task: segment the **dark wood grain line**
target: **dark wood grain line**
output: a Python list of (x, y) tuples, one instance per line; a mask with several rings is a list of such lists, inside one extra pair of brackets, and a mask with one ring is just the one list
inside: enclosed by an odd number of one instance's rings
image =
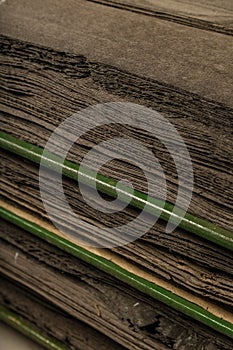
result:
[[(148, 4), (143, 4), (140, 7), (133, 4), (129, 4), (119, 0), (115, 1), (107, 0), (86, 0), (94, 3), (103, 5), (128, 11), (138, 13), (144, 15), (154, 17), (163, 20), (173, 22), (178, 24), (196, 28), (203, 30), (211, 31), (231, 36), (233, 36), (233, 29), (226, 24), (226, 25), (219, 23), (215, 23), (211, 21), (201, 19), (190, 16), (180, 15), (167, 11), (156, 10), (156, 4), (154, 5), (155, 9), (147, 8)], [(232, 19), (233, 22), (233, 16)]]
[[(189, 234), (178, 227), (172, 234), (165, 233), (165, 222), (159, 221), (140, 239), (123, 247), (114, 248), (113, 251), (156, 276), (160, 277), (176, 286), (186, 289), (198, 295), (233, 308), (232, 295), (232, 281), (233, 271), (231, 261), (231, 253), (211, 243)], [(38, 167), (20, 158), (14, 159), (9, 163), (10, 155), (1, 151), (2, 162), (1, 169), (2, 195), (25, 210), (48, 220), (48, 216), (44, 209), (40, 196), (38, 181)], [(56, 221), (61, 224), (65, 232), (84, 237), (91, 239), (90, 232), (87, 228), (87, 223), (92, 224), (92, 232), (97, 227), (112, 227), (126, 224), (126, 222), (131, 221), (138, 215), (138, 211), (130, 207), (119, 213), (113, 215), (103, 214), (86, 204), (75, 183), (64, 178), (63, 186), (66, 197), (73, 210), (82, 219), (82, 224), (78, 227), (67, 221), (66, 214), (60, 209), (59, 204), (60, 193), (53, 194), (53, 201), (49, 204), (54, 208), (57, 217)], [(46, 191), (54, 191), (51, 187)]]
[[(35, 52), (40, 51), (40, 47), (12, 39), (12, 50), (10, 38), (2, 37), (5, 48), (1, 60), (0, 74), (2, 82), (1, 88), (2, 92), (0, 97), (1, 111), (0, 121), (2, 130), (24, 139), (39, 146), (43, 147), (51, 133), (63, 120), (79, 110), (88, 106), (111, 101), (115, 101), (139, 103), (164, 114), (178, 130), (186, 143), (192, 159), (195, 179), (193, 197), (190, 206), (190, 212), (231, 230), (232, 224), (232, 170), (233, 146), (232, 142), (233, 118), (233, 109), (223, 104), (203, 98), (200, 96), (153, 79), (144, 78), (105, 64), (96, 62), (90, 62), (85, 58), (77, 56), (77, 67), (74, 63), (76, 59), (75, 55), (68, 54), (64, 71), (64, 66), (58, 69), (57, 63), (67, 54), (58, 53), (58, 61), (54, 58), (49, 61), (43, 58), (50, 55), (50, 50), (42, 47), (43, 57), (39, 62)], [(125, 136), (135, 138), (141, 142), (157, 156), (160, 161), (167, 178), (168, 188), (168, 201), (174, 203), (177, 191), (176, 170), (171, 157), (162, 144), (141, 130), (133, 129), (129, 127), (122, 128), (118, 127), (115, 131), (107, 127), (95, 131), (85, 136), (80, 143), (76, 143), (68, 155), (68, 160), (80, 162), (85, 153), (97, 143), (112, 136)], [(101, 170), (104, 175), (118, 179), (125, 177), (132, 181), (137, 189), (147, 192), (147, 185), (138, 170), (124, 162), (114, 161)], [(75, 74), (79, 64), (80, 59), (80, 75)]]
[(2, 275), (0, 275), (1, 290), (0, 297), (1, 306), (5, 306), (9, 310), (17, 315), (21, 319), (28, 324), (28, 323), (40, 333), (46, 337), (52, 337), (58, 341), (59, 341), (70, 350), (80, 349), (81, 350), (96, 350), (96, 346), (102, 350), (126, 350), (126, 349), (103, 334), (95, 330), (95, 329), (64, 312), (62, 309), (47, 301), (46, 298), (41, 298), (38, 294), (34, 293), (28, 288), (26, 288), (21, 284), (8, 279)]
[[(221, 350), (229, 348), (229, 341), (227, 337), (220, 335), (216, 336), (214, 332), (208, 328), (197, 324), (186, 317), (182, 317), (175, 311), (158, 302), (139, 293), (135, 294), (134, 290), (120, 282), (116, 284), (113, 278), (73, 257), (57, 248), (32, 236), (26, 232), (8, 223), (4, 223), (4, 231), (0, 247), (2, 259), (1, 272), (6, 276), (16, 281), (26, 288), (30, 286), (30, 290), (54, 304), (73, 317), (85, 322), (115, 341), (132, 350), (142, 350), (175, 348), (178, 342), (196, 345), (209, 346)], [(14, 260), (15, 252), (19, 252), (15, 264)], [(138, 309), (134, 311), (134, 306), (138, 302)], [(44, 279), (38, 284), (41, 275)], [(171, 329), (166, 334), (168, 325)], [(98, 304), (98, 310), (95, 309)]]

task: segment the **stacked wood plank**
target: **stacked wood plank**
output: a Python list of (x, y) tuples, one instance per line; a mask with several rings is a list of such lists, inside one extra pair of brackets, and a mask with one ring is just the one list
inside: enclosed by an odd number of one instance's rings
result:
[[(104, 271), (100, 265), (72, 255), (74, 250), (66, 251), (64, 243), (57, 246), (30, 231), (29, 223), (77, 246), (77, 242), (65, 234), (70, 228), (84, 238), (89, 222), (97, 229), (122, 225), (137, 217), (140, 210), (131, 205), (119, 213), (110, 215), (102, 213), (85, 202), (75, 180), (63, 176), (63, 186), (67, 200), (75, 213), (81, 217), (83, 224), (78, 227), (68, 220), (66, 214), (57, 208), (57, 221), (64, 227), (64, 234), (53, 226), (43, 205), (39, 187), (39, 163), (3, 143), (1, 151), (1, 201), (3, 212), (11, 213), (15, 220), (3, 217), (1, 235), (1, 304), (30, 324), (35, 325), (45, 336), (52, 337), (69, 349), (160, 349), (231, 349), (233, 320), (232, 211), (233, 178), (232, 173), (233, 146), (232, 135), (233, 107), (232, 91), (233, 81), (233, 9), (230, 1), (169, 1), (96, 1), (77, 0), (69, 2), (49, 0), (44, 7), (38, 2), (6, 2), (2, 4), (1, 33), (1, 126), (3, 140), (8, 134), (12, 144), (18, 140), (42, 150), (54, 129), (74, 113), (87, 107), (108, 102), (129, 102), (150, 108), (162, 114), (180, 133), (190, 153), (194, 174), (194, 187), (188, 213), (227, 233), (228, 243), (224, 246), (178, 226), (172, 233), (166, 233), (166, 222), (161, 219), (143, 236), (130, 244), (110, 249), (98, 249), (86, 248), (88, 253), (121, 269), (149, 283), (143, 290), (108, 269)], [(79, 138), (67, 154), (67, 160), (79, 164), (86, 153), (99, 143), (113, 137), (135, 138), (158, 157), (166, 177), (168, 202), (174, 204), (177, 196), (177, 172), (172, 157), (159, 140), (142, 130), (133, 127), (104, 125)], [(135, 189), (147, 194), (147, 181), (141, 170), (121, 159), (115, 159), (101, 168), (100, 174), (115, 180), (126, 179), (132, 182)], [(153, 284), (173, 295), (201, 308), (215, 319), (224, 321), (223, 331), (193, 316), (168, 301), (157, 300), (148, 291)], [(56, 206), (61, 195), (58, 191), (50, 204)], [(108, 195), (102, 194), (103, 198), (110, 200)]]

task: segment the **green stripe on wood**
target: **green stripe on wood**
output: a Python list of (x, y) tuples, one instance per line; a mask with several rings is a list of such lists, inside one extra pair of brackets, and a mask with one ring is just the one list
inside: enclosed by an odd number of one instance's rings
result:
[(54, 338), (43, 335), (39, 329), (24, 320), (18, 315), (5, 307), (0, 305), (0, 320), (1, 320), (14, 328), (25, 335), (30, 338), (37, 343), (50, 350), (68, 350), (68, 347), (65, 346)]
[(227, 321), (218, 317), (201, 307), (151, 282), (132, 273), (110, 261), (102, 257), (96, 255), (45, 229), (34, 223), (24, 219), (4, 208), (0, 208), (0, 217), (7, 220), (45, 240), (68, 252), (86, 262), (100, 269), (140, 291), (158, 300), (192, 318), (232, 338), (233, 338), (233, 325)]
[[(135, 190), (132, 198), (131, 193), (131, 189), (125, 185), (122, 192), (116, 191), (116, 187), (117, 181), (104, 176), (99, 173), (96, 178), (90, 170), (86, 169), (79, 170), (79, 165), (66, 160), (64, 161), (59, 157), (51, 153), (47, 153), (47, 158), (42, 158), (46, 162), (46, 166), (56, 171), (61, 164), (63, 164), (63, 174), (68, 177), (76, 180), (79, 173), (79, 181), (80, 181), (92, 187), (94, 183), (99, 191), (115, 198), (118, 193), (118, 198), (125, 202), (127, 199), (127, 192), (132, 199), (130, 204), (139, 209), (143, 209), (146, 203), (145, 210), (154, 215), (161, 212), (160, 218), (166, 221), (177, 220), (177, 214), (173, 214), (174, 206), (168, 202), (164, 202), (158, 199), (149, 196), (139, 191)], [(188, 213), (183, 216), (182, 211), (181, 209), (180, 212), (182, 219), (178, 226), (192, 233), (233, 251), (233, 232), (229, 231), (210, 222), (194, 216)], [(43, 152), (43, 148), (38, 147), (25, 141), (18, 139), (11, 135), (0, 131), (0, 146), (5, 149), (16, 154), (26, 158), (38, 164), (40, 164)]]

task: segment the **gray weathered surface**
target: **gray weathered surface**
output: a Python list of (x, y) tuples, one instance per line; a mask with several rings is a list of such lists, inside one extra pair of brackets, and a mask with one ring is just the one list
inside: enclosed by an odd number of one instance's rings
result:
[(68, 51), (78, 54), (83, 54), (93, 61), (97, 60), (103, 63), (110, 64), (127, 71), (174, 85), (227, 104), (233, 106), (232, 94), (233, 76), (233, 38), (222, 34), (198, 29), (123, 10), (101, 5), (83, 0), (68, 1), (48, 0), (44, 7), (40, 2), (27, 0), (19, 1), (14, 0), (1, 4), (1, 10), (2, 14), (0, 24), (1, 33), (16, 38), (64, 51)]

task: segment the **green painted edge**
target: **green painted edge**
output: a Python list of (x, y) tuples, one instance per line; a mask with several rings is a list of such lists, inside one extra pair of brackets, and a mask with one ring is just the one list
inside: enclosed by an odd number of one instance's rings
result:
[(57, 340), (51, 337), (48, 337), (42, 334), (41, 331), (34, 326), (32, 325), (17, 314), (13, 312), (7, 308), (1, 305), (0, 306), (0, 320), (4, 322), (20, 332), (34, 341), (39, 344), (50, 350), (68, 350), (68, 347), (65, 346)]
[(45, 229), (34, 223), (24, 219), (4, 208), (0, 208), (0, 217), (9, 221), (35, 235), (47, 241), (68, 252), (86, 262), (100, 269), (131, 286), (144, 293), (183, 313), (184, 314), (232, 338), (233, 338), (233, 324), (216, 316), (199, 306), (161, 287), (122, 268), (116, 264), (104, 258), (94, 254), (83, 248), (78, 246), (63, 238)]
[[(77, 178), (84, 183), (92, 187), (96, 186), (98, 190), (112, 197), (116, 197), (116, 187), (117, 181), (106, 177), (98, 173), (96, 179), (92, 172), (72, 162), (65, 160), (63, 165), (63, 161), (60, 157), (44, 151), (43, 148), (34, 145), (22, 140), (18, 139), (11, 135), (4, 132), (0, 131), (0, 146), (5, 149), (30, 160), (40, 165), (43, 156), (43, 165), (56, 171), (58, 169), (63, 166), (63, 174), (69, 178), (77, 180)], [(183, 217), (181, 209), (180, 211), (182, 219), (179, 225), (182, 228), (192, 233), (233, 251), (233, 233), (206, 220), (194, 216), (187, 212)], [(130, 197), (132, 199), (130, 203), (135, 207), (142, 210), (147, 203), (145, 210), (153, 215), (159, 213), (160, 213), (160, 218), (166, 221), (170, 220), (176, 222), (179, 213), (176, 207), (176, 214), (173, 213), (174, 207), (172, 204), (151, 197), (139, 191), (134, 191), (133, 198), (131, 194), (131, 189), (123, 185), (119, 198), (125, 201)]]

